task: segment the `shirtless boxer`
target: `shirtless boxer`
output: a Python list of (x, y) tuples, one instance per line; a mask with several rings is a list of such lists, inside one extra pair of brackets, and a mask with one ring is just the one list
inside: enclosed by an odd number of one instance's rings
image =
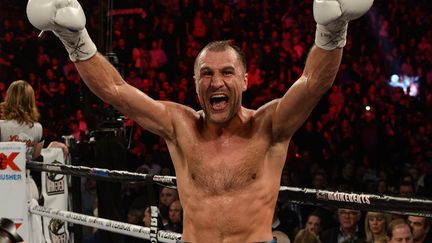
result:
[(254, 111), (241, 106), (242, 94), (247, 88), (247, 72), (244, 57), (238, 48), (225, 41), (209, 43), (197, 56), (194, 67), (196, 90), (203, 111), (197, 111), (177, 103), (155, 100), (125, 82), (116, 70), (103, 56), (98, 53), (85, 28), (85, 16), (77, 0), (30, 0), (27, 6), (27, 14), (31, 23), (40, 30), (53, 31), (62, 41), (81, 76), (90, 89), (102, 99), (130, 117), (143, 127), (165, 139), (175, 167), (179, 195), (184, 211), (183, 231), (182, 240), (189, 242), (272, 242), (272, 224), (273, 212), (278, 195), (282, 170), (286, 157), (289, 142), (294, 133), (305, 121), (322, 96), (331, 86), (337, 73), (342, 55), (342, 47), (346, 44), (347, 21), (360, 17), (371, 7), (373, 0), (314, 0), (314, 15), (317, 25), (315, 44), (310, 51), (303, 74), (282, 98), (274, 100)]

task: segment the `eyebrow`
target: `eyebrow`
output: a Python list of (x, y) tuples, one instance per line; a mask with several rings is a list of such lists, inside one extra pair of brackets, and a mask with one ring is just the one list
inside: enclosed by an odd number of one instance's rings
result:
[(234, 67), (230, 66), (225, 66), (227, 67), (224, 67), (220, 70), (225, 71), (234, 71), (235, 70)]
[[(226, 71), (235, 71), (235, 68), (231, 66), (225, 66), (219, 69), (217, 70)], [(200, 73), (209, 71), (213, 71), (216, 69), (213, 69), (207, 66), (205, 66), (199, 69), (199, 71)]]
[(200, 70), (200, 74), (201, 73), (209, 71), (212, 71), (212, 69), (208, 67), (205, 66), (205, 67), (200, 68), (199, 72)]

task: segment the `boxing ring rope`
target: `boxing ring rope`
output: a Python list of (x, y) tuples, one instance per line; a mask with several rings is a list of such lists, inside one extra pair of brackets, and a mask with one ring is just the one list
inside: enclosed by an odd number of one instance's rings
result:
[(279, 199), (283, 201), (316, 206), (330, 206), (340, 208), (345, 208), (358, 209), (368, 211), (380, 211), (394, 214), (419, 216), (432, 218), (432, 200), (413, 198), (408, 198), (384, 195), (368, 194), (348, 192), (343, 192), (303, 188), (281, 186), (279, 195)]
[(174, 243), (181, 238), (181, 234), (166, 231), (158, 230), (153, 229), (153, 227), (144, 227), (127, 223), (96, 217), (86, 215), (63, 210), (49, 208), (43, 206), (35, 205), (29, 208), (30, 213), (42, 216), (61, 220), (73, 223), (91, 227), (135, 237), (149, 240), (151, 236), (155, 236), (155, 232), (157, 232), (157, 237), (160, 242)]
[(163, 186), (172, 188), (176, 189), (176, 177), (172, 176), (153, 175), (131, 172), (126, 171), (112, 170), (97, 168), (92, 168), (84, 166), (76, 166), (64, 164), (48, 164), (40, 162), (34, 161), (29, 161), (25, 164), (27, 168), (32, 170), (39, 171), (76, 176), (81, 177), (87, 177), (94, 178), (107, 181), (126, 182), (146, 181), (150, 177), (152, 177), (152, 181)]
[[(317, 206), (330, 206), (342, 208), (346, 208), (359, 209), (369, 211), (380, 211), (397, 214), (406, 215), (413, 215), (427, 217), (432, 217), (432, 200), (413, 198), (407, 198), (394, 196), (344, 192), (321, 190), (307, 188), (303, 188), (280, 186), (279, 199), (285, 202), (289, 202)], [(43, 171), (76, 176), (92, 177), (98, 179), (127, 182), (138, 181), (146, 181), (150, 178), (156, 183), (160, 185), (172, 188), (176, 188), (176, 178), (172, 176), (150, 175), (125, 171), (111, 170), (61, 164), (46, 164), (29, 160), (26, 167), (39, 171)]]

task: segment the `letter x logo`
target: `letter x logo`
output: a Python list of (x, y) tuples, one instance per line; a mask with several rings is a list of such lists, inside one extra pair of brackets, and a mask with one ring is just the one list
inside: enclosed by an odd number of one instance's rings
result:
[(0, 155), (0, 170), (5, 170), (7, 167), (8, 165), (12, 170), (17, 171), (21, 171), (19, 167), (14, 163), (14, 159), (18, 156), (19, 153), (18, 152), (14, 152), (7, 156), (1, 152)]

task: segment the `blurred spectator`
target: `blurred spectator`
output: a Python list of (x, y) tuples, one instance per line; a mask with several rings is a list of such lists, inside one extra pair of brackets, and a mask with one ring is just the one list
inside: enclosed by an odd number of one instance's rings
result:
[(137, 74), (136, 70), (132, 69), (130, 69), (127, 76), (126, 75), (125, 81), (131, 85), (139, 89), (142, 89), (143, 87), (141, 79)]
[(391, 216), (387, 214), (383, 213), (373, 212), (367, 212), (365, 219), (365, 226), (366, 242), (369, 243), (386, 243), (386, 234), (388, 226), (391, 220)]
[(160, 191), (159, 202), (160, 204), (165, 206), (168, 207), (169, 207), (172, 202), (176, 200), (178, 200), (178, 195), (177, 190), (165, 187)]
[(432, 242), (432, 238), (430, 234), (429, 234), (431, 226), (431, 219), (429, 218), (417, 216), (408, 216), (407, 220), (412, 229), (413, 233), (413, 242), (416, 243), (423, 243)]
[(165, 187), (161, 189), (159, 196), (159, 208), (162, 219), (164, 225), (167, 225), (169, 221), (169, 208), (171, 203), (179, 199), (178, 195), (177, 190)]
[(160, 174), (161, 168), (160, 164), (159, 164), (155, 162), (152, 154), (151, 153), (147, 153), (142, 157), (144, 157), (143, 161), (140, 161), (144, 163), (137, 168), (137, 172), (147, 174), (154, 174), (152, 175)]
[(274, 238), (274, 240), (275, 238), (278, 243), (291, 243), (290, 239), (289, 238), (284, 232), (276, 230), (272, 232)]
[(146, 207), (144, 211), (143, 220), (143, 226), (146, 227), (151, 227), (151, 212), (150, 207)]
[(413, 183), (410, 181), (403, 180), (399, 185), (399, 190), (398, 192), (399, 196), (404, 197), (414, 197), (415, 193), (415, 189)]
[(314, 213), (309, 214), (309, 215), (306, 222), (305, 229), (313, 233), (317, 236), (319, 236), (321, 232), (322, 228), (321, 227), (321, 218), (318, 214), (313, 212)]
[[(312, 232), (308, 230), (304, 229), (303, 229), (299, 231), (295, 238), (294, 243), (321, 243), (321, 242), (316, 235)], [(328, 241), (324, 241), (322, 242), (326, 242)], [(336, 240), (335, 242), (337, 242)]]
[(327, 188), (328, 184), (328, 177), (326, 172), (324, 171), (326, 170), (319, 169), (315, 171), (312, 177), (312, 187), (316, 189), (320, 189), (322, 190)]
[(144, 214), (144, 213), (142, 209), (132, 208), (130, 209), (129, 210), (127, 216), (127, 223), (138, 225), (139, 225), (143, 222)]
[(389, 192), (388, 188), (388, 184), (386, 180), (379, 180), (377, 186), (377, 188), (376, 193), (381, 194), (388, 194)]
[(160, 43), (157, 41), (152, 41), (151, 46), (151, 48), (149, 52), (150, 60), (150, 67), (155, 69), (158, 70), (159, 70), (164, 67), (164, 66), (167, 62), (167, 57), (165, 52), (161, 47)]
[(412, 230), (409, 225), (405, 220), (401, 219), (395, 219), (390, 222), (389, 227), (387, 233), (387, 243), (401, 243), (399, 242), (408, 243), (413, 243), (413, 237)]
[(166, 230), (182, 234), (183, 230), (183, 210), (181, 204), (179, 200), (176, 200), (172, 202), (171, 203), (169, 207), (169, 218), (168, 223), (165, 227)]
[(341, 188), (356, 188), (356, 186), (358, 186), (355, 181), (354, 175), (355, 168), (356, 168), (354, 163), (353, 161), (349, 161), (344, 164), (340, 177), (337, 178), (335, 182), (338, 187)]
[(331, 228), (322, 232), (320, 239), (324, 242), (329, 243), (340, 243), (344, 242), (357, 243), (361, 243), (365, 242), (364, 238), (364, 234), (358, 224), (361, 218), (361, 212), (357, 210), (347, 209), (342, 208), (338, 209), (339, 227)]

